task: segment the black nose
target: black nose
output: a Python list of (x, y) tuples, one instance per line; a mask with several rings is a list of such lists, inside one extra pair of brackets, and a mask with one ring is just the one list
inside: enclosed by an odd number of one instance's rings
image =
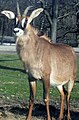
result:
[(19, 32), (19, 30), (13, 30), (13, 31), (15, 34)]

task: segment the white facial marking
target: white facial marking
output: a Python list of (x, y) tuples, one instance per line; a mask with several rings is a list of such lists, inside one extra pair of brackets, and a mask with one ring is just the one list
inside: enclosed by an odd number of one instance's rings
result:
[(17, 24), (19, 20), (18, 19), (16, 16), (16, 24)]
[(14, 32), (16, 36), (21, 36), (25, 33), (24, 32), (22, 29), (18, 28), (14, 28)]
[(24, 25), (26, 18), (23, 18), (22, 21), (22, 27), (24, 27)]

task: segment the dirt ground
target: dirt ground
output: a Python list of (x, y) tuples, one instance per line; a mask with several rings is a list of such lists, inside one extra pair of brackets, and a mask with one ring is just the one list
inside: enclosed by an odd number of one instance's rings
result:
[[(9, 105), (11, 104), (6, 104), (1, 106), (0, 107), (0, 120), (25, 120), (25, 119), (27, 115), (28, 109), (28, 105), (23, 105), (23, 106), (19, 104), (20, 105), (15, 104), (17, 105), (13, 104)], [(30, 120), (46, 120), (46, 112), (45, 105), (42, 103), (36, 103), (34, 106), (32, 115), (32, 119)], [(54, 105), (50, 105), (50, 108), (51, 120), (57, 120), (58, 116), (59, 116), (59, 112), (60, 108), (58, 106)], [(79, 120), (79, 107), (77, 109), (77, 106), (79, 106), (79, 104), (78, 102), (77, 105), (73, 107), (72, 105), (71, 108), (71, 120)], [(66, 117), (66, 112), (65, 110), (64, 119), (62, 120), (67, 120)]]

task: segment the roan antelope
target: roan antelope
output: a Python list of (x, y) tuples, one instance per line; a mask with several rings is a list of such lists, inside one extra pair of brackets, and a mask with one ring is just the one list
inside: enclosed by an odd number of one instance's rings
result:
[[(16, 46), (17, 52), (24, 65), (25, 68), (28, 75), (29, 84), (30, 90), (30, 95), (29, 110), (28, 115), (26, 119), (29, 120), (31, 120), (31, 116), (34, 102), (36, 91), (36, 81), (37, 79), (42, 81), (43, 83), (43, 91), (44, 91), (43, 95), (44, 101), (46, 105), (47, 115), (47, 120), (49, 120), (51, 119), (50, 115), (49, 106), (49, 94), (50, 86), (56, 86), (58, 89), (61, 95), (61, 106), (60, 111), (59, 120), (62, 120), (64, 116), (63, 114), (64, 112), (64, 106), (65, 96), (67, 99), (67, 110), (68, 116), (67, 114), (67, 119), (70, 120), (70, 107), (69, 103), (70, 98), (70, 94), (73, 87), (77, 69), (76, 56), (74, 51), (70, 46), (62, 44), (53, 44), (46, 40), (46, 38), (38, 36), (39, 35), (35, 34), (34, 29), (31, 25), (31, 21), (39, 15), (43, 10), (42, 8), (39, 8), (35, 10), (31, 13), (30, 17), (27, 17), (26, 14), (30, 7), (25, 10), (23, 15), (20, 14), (20, 11), (19, 6), (17, 3), (17, 8), (18, 14), (16, 18), (15, 14), (11, 11), (4, 10), (4, 11), (0, 12), (5, 15), (10, 19), (12, 19), (16, 20), (16, 24), (14, 30), (15, 35), (17, 36), (16, 41)], [(68, 90), (66, 91), (64, 87), (64, 86), (67, 82), (68, 86)]]

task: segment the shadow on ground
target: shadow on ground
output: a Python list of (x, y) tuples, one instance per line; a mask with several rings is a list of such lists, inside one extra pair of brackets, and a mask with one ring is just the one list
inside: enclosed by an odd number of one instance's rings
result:
[[(32, 118), (34, 120), (46, 120), (46, 114), (45, 105), (41, 104), (35, 104), (33, 109)], [(12, 107), (10, 109), (9, 107), (9, 112), (15, 115), (16, 117), (17, 115), (24, 116), (22, 115), (26, 116), (28, 111), (28, 108)], [(51, 105), (50, 106), (50, 111), (51, 117), (52, 119), (50, 120), (57, 120), (57, 119), (59, 115), (59, 109)], [(75, 111), (72, 111), (71, 109), (71, 120), (79, 120), (79, 111), (75, 109)], [(64, 115), (64, 119), (62, 120), (67, 120), (66, 115)]]

